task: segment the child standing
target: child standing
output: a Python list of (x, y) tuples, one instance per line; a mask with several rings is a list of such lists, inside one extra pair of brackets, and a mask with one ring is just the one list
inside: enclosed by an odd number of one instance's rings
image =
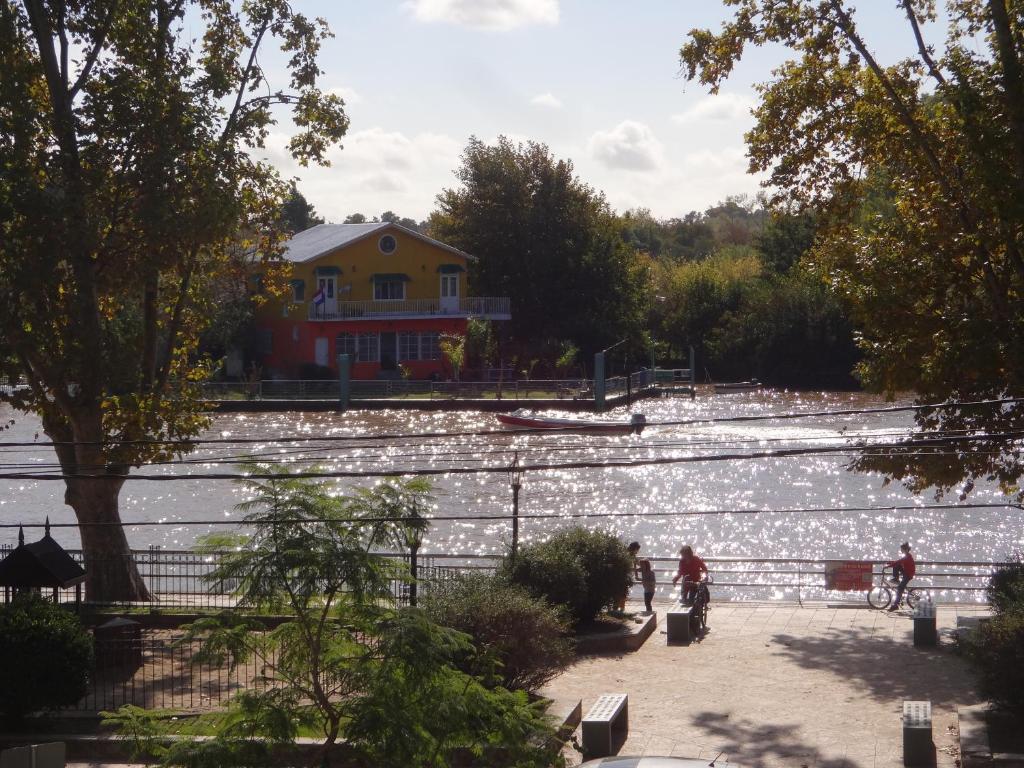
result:
[(638, 564), (640, 572), (646, 611), (649, 614), (653, 613), (652, 602), (656, 589), (656, 577), (651, 561), (645, 558), (639, 560)]

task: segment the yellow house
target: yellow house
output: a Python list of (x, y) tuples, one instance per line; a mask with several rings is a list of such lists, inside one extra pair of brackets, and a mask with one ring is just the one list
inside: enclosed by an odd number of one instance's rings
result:
[(338, 354), (351, 354), (354, 378), (397, 377), (400, 365), (414, 378), (425, 378), (444, 374), (438, 338), (443, 334), (464, 334), (469, 316), (505, 321), (511, 318), (508, 297), (467, 297), (467, 270), (473, 256), (400, 225), (385, 222), (356, 224), (322, 224), (295, 235), (287, 244), (284, 258), (292, 263), (291, 301), (265, 304), (256, 317), (264, 375), (299, 379), (312, 370), (335, 369)]

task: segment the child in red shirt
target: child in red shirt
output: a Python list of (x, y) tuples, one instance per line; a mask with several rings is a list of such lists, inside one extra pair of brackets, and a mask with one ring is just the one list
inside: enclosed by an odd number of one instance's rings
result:
[(894, 603), (888, 610), (892, 612), (898, 609), (908, 582), (915, 576), (916, 566), (909, 543), (905, 542), (900, 545), (902, 555), (899, 559), (889, 562), (888, 566), (893, 568), (893, 581), (897, 583)]

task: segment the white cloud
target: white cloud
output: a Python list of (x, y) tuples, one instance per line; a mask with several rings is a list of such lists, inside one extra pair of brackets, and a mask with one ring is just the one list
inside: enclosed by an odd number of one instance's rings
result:
[(537, 24), (554, 25), (559, 22), (559, 0), (410, 0), (404, 4), (413, 14), (416, 19), (423, 22), (442, 22), (495, 31), (505, 31), (519, 27)]
[(671, 116), (674, 123), (684, 124), (702, 121), (747, 121), (751, 119), (750, 111), (755, 105), (754, 99), (747, 95), (728, 93), (706, 96), (693, 106), (682, 113)]
[(588, 143), (588, 153), (607, 167), (635, 171), (650, 171), (656, 169), (663, 161), (663, 146), (648, 126), (639, 122), (627, 120), (607, 131), (599, 131), (593, 134)]
[(536, 106), (558, 109), (563, 106), (560, 100), (550, 92), (547, 92), (533, 97), (530, 103)]
[(342, 86), (328, 89), (328, 93), (341, 97), (347, 106), (358, 103), (363, 100), (361, 96), (353, 87)]
[(329, 222), (341, 222), (349, 214), (359, 212), (371, 217), (390, 209), (401, 215), (419, 219), (426, 217), (434, 207), (434, 197), (442, 188), (454, 186), (456, 181), (452, 174), (458, 163), (463, 145), (448, 135), (433, 133), (410, 134), (375, 127), (349, 134), (343, 141), (344, 149), (333, 149), (329, 155), (332, 165), (326, 168), (317, 166), (302, 168), (290, 158), (286, 150), (289, 135), (278, 131), (268, 136), (267, 148), (254, 153), (275, 165), (285, 178), (298, 177), (298, 188)]

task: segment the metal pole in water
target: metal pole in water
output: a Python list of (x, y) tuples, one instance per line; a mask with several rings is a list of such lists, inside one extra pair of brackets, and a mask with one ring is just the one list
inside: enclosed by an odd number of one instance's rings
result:
[(605, 410), (606, 387), (605, 376), (605, 356), (603, 352), (599, 352), (594, 354), (594, 368), (593, 391), (595, 406), (595, 411), (601, 412)]
[(512, 536), (510, 558), (510, 562), (514, 566), (516, 558), (518, 546), (519, 524), (519, 493), (521, 488), (522, 478), (522, 471), (518, 462), (518, 454), (516, 453), (509, 469), (509, 479), (511, 488), (513, 492), (512, 527)]
[(339, 382), (339, 411), (344, 412), (348, 410), (351, 392), (351, 356), (348, 354), (338, 354), (337, 359)]

